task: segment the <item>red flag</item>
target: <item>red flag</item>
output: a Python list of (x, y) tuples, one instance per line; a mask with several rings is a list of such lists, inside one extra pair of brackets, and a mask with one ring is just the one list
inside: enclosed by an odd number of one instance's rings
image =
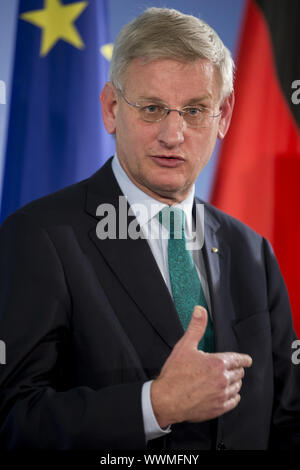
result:
[(248, 3), (237, 62), (237, 69), (235, 86), (236, 100), (231, 126), (222, 147), (212, 197), (212, 203), (221, 209), (246, 223), (259, 233), (269, 239), (273, 246), (289, 291), (296, 331), (300, 336), (300, 250), (298, 246), (300, 242), (300, 189), (297, 182), (300, 177), (300, 92), (296, 90), (300, 83), (300, 60), (299, 56), (300, 4), (299, 0), (249, 0)]

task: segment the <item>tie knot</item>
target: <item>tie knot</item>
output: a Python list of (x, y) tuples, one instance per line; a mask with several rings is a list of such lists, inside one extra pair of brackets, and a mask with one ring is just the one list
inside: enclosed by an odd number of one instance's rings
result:
[(180, 239), (184, 238), (184, 234), (185, 214), (183, 210), (177, 207), (171, 207), (166, 207), (159, 212), (159, 221), (168, 231), (170, 235), (170, 238)]

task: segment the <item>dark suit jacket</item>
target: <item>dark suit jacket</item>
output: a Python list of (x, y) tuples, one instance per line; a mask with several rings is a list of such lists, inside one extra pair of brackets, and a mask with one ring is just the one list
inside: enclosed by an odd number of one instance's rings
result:
[[(0, 230), (0, 267), (1, 285), (0, 308), (0, 337), (6, 344), (6, 364), (0, 366), (0, 436), (2, 448), (67, 449), (146, 449), (141, 406), (141, 389), (144, 382), (158, 375), (161, 368), (183, 331), (172, 301), (146, 240), (117, 239), (98, 240), (96, 233), (96, 209), (100, 203), (111, 203), (118, 207), (118, 198), (121, 193), (113, 175), (110, 160), (91, 178), (29, 204), (8, 218)], [(203, 251), (210, 288), (216, 347), (216, 351), (235, 351), (251, 354), (254, 366), (246, 372), (241, 393), (241, 402), (234, 410), (211, 422), (197, 424), (185, 423), (175, 425), (171, 434), (150, 443), (148, 447), (197, 449), (216, 448), (241, 449), (265, 449), (271, 445), (299, 445), (300, 383), (300, 369), (291, 362), (291, 344), (294, 338), (287, 292), (271, 247), (267, 241), (236, 220), (206, 204), (205, 211), (205, 243)], [(218, 253), (212, 252), (212, 247), (218, 247)]]

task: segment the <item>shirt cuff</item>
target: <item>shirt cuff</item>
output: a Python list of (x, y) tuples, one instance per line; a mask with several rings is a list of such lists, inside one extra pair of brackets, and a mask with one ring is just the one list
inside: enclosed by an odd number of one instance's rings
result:
[(169, 425), (166, 429), (162, 429), (157, 422), (156, 418), (153, 411), (150, 394), (151, 386), (153, 380), (144, 383), (142, 389), (142, 409), (144, 425), (144, 429), (147, 443), (150, 440), (161, 437), (171, 432), (171, 426)]

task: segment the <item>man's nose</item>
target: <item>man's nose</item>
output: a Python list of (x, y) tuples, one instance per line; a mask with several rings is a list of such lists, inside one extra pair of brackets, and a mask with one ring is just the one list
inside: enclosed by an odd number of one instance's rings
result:
[(158, 139), (161, 144), (169, 147), (173, 147), (180, 144), (184, 142), (184, 134), (187, 126), (185, 121), (181, 115), (176, 111), (170, 111), (168, 115), (159, 123)]

